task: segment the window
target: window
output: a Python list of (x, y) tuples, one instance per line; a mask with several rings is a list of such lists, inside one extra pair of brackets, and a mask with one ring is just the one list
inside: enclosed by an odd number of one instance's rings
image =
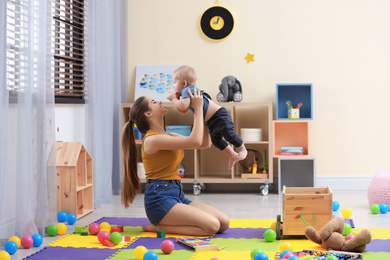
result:
[(85, 0), (53, 0), (53, 39), (54, 65), (54, 86), (56, 103), (84, 103), (86, 95), (85, 80), (85, 36)]

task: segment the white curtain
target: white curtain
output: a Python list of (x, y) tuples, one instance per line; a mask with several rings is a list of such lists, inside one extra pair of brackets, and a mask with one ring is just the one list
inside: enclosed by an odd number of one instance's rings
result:
[(121, 187), (120, 183), (121, 169), (120, 147), (121, 103), (126, 102), (127, 96), (127, 36), (126, 21), (127, 11), (126, 0), (99, 0), (89, 2), (87, 16), (87, 65), (88, 69), (86, 81), (88, 89), (88, 97), (86, 113), (87, 117), (86, 128), (86, 147), (93, 157), (94, 191), (94, 205), (96, 209), (103, 203), (112, 202), (112, 193), (119, 194)]
[[(51, 32), (51, 0), (1, 0), (0, 5), (0, 98), (1, 102), (0, 113), (0, 240), (7, 239), (13, 235), (22, 236), (27, 234), (31, 235), (38, 232), (44, 234), (45, 228), (55, 216), (55, 206), (56, 176), (55, 163), (50, 155), (55, 146), (54, 93), (51, 84), (52, 75), (51, 70), (50, 36)], [(48, 185), (48, 179), (54, 180), (54, 185)]]

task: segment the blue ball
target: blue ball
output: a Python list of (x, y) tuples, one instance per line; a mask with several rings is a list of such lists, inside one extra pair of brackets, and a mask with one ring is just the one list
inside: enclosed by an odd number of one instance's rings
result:
[(41, 245), (42, 245), (43, 241), (43, 239), (41, 235), (39, 234), (35, 234), (33, 235), (32, 236), (33, 242), (33, 246), (38, 247)]
[(285, 250), (281, 252), (279, 257), (281, 258), (279, 259), (283, 258), (284, 255), (288, 253), (292, 253), (293, 252), (289, 250)]
[(61, 212), (58, 212), (57, 216), (57, 220), (60, 222), (65, 222), (67, 219), (67, 213), (63, 211), (59, 211)]
[(337, 211), (340, 207), (340, 205), (337, 201), (333, 201), (333, 211)]
[(4, 248), (5, 251), (8, 252), (9, 255), (13, 255), (17, 250), (18, 248), (17, 244), (13, 241), (9, 241), (5, 243)]
[(68, 214), (67, 217), (67, 222), (69, 225), (73, 225), (76, 221), (77, 219), (75, 215), (73, 214)]
[(290, 260), (299, 260), (300, 258), (296, 256), (291, 256), (287, 259)]
[(387, 213), (389, 211), (389, 207), (386, 203), (382, 203), (380, 206), (380, 212), (383, 214)]
[(254, 258), (254, 260), (269, 260), (268, 256), (264, 253), (263, 252), (259, 252), (261, 253), (256, 254)]
[(145, 253), (143, 257), (143, 260), (157, 260), (158, 258), (157, 254), (153, 251), (149, 251)]

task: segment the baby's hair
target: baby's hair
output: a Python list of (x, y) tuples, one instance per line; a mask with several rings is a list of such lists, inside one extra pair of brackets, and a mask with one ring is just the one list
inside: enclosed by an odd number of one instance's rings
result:
[(181, 80), (186, 80), (189, 86), (190, 85), (195, 85), (196, 83), (197, 78), (195, 70), (191, 67), (187, 65), (183, 65), (175, 70), (173, 73), (174, 76), (175, 74), (177, 78)]

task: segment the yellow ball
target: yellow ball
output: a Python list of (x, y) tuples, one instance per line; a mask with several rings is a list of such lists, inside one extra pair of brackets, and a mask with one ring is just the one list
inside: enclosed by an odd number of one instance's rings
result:
[(139, 246), (135, 248), (134, 252), (134, 256), (135, 256), (137, 260), (142, 260), (144, 255), (148, 250), (143, 246)]
[(19, 248), (21, 244), (21, 242), (20, 238), (16, 236), (12, 236), (8, 241), (12, 241), (16, 243), (18, 247)]
[(282, 242), (280, 245), (280, 250), (278, 251), (282, 252), (286, 250), (289, 250), (293, 252), (294, 250), (293, 251), (293, 246), (288, 242)]
[(0, 251), (0, 260), (10, 260), (11, 258), (8, 252), (4, 251)]
[(352, 214), (352, 213), (351, 209), (347, 208), (344, 208), (342, 211), (342, 216), (346, 219), (350, 218)]
[(101, 230), (107, 230), (110, 234), (111, 232), (111, 225), (107, 222), (102, 222), (100, 225)]
[(67, 226), (63, 223), (58, 223), (57, 225), (58, 231), (58, 235), (62, 235), (66, 233), (67, 229)]

